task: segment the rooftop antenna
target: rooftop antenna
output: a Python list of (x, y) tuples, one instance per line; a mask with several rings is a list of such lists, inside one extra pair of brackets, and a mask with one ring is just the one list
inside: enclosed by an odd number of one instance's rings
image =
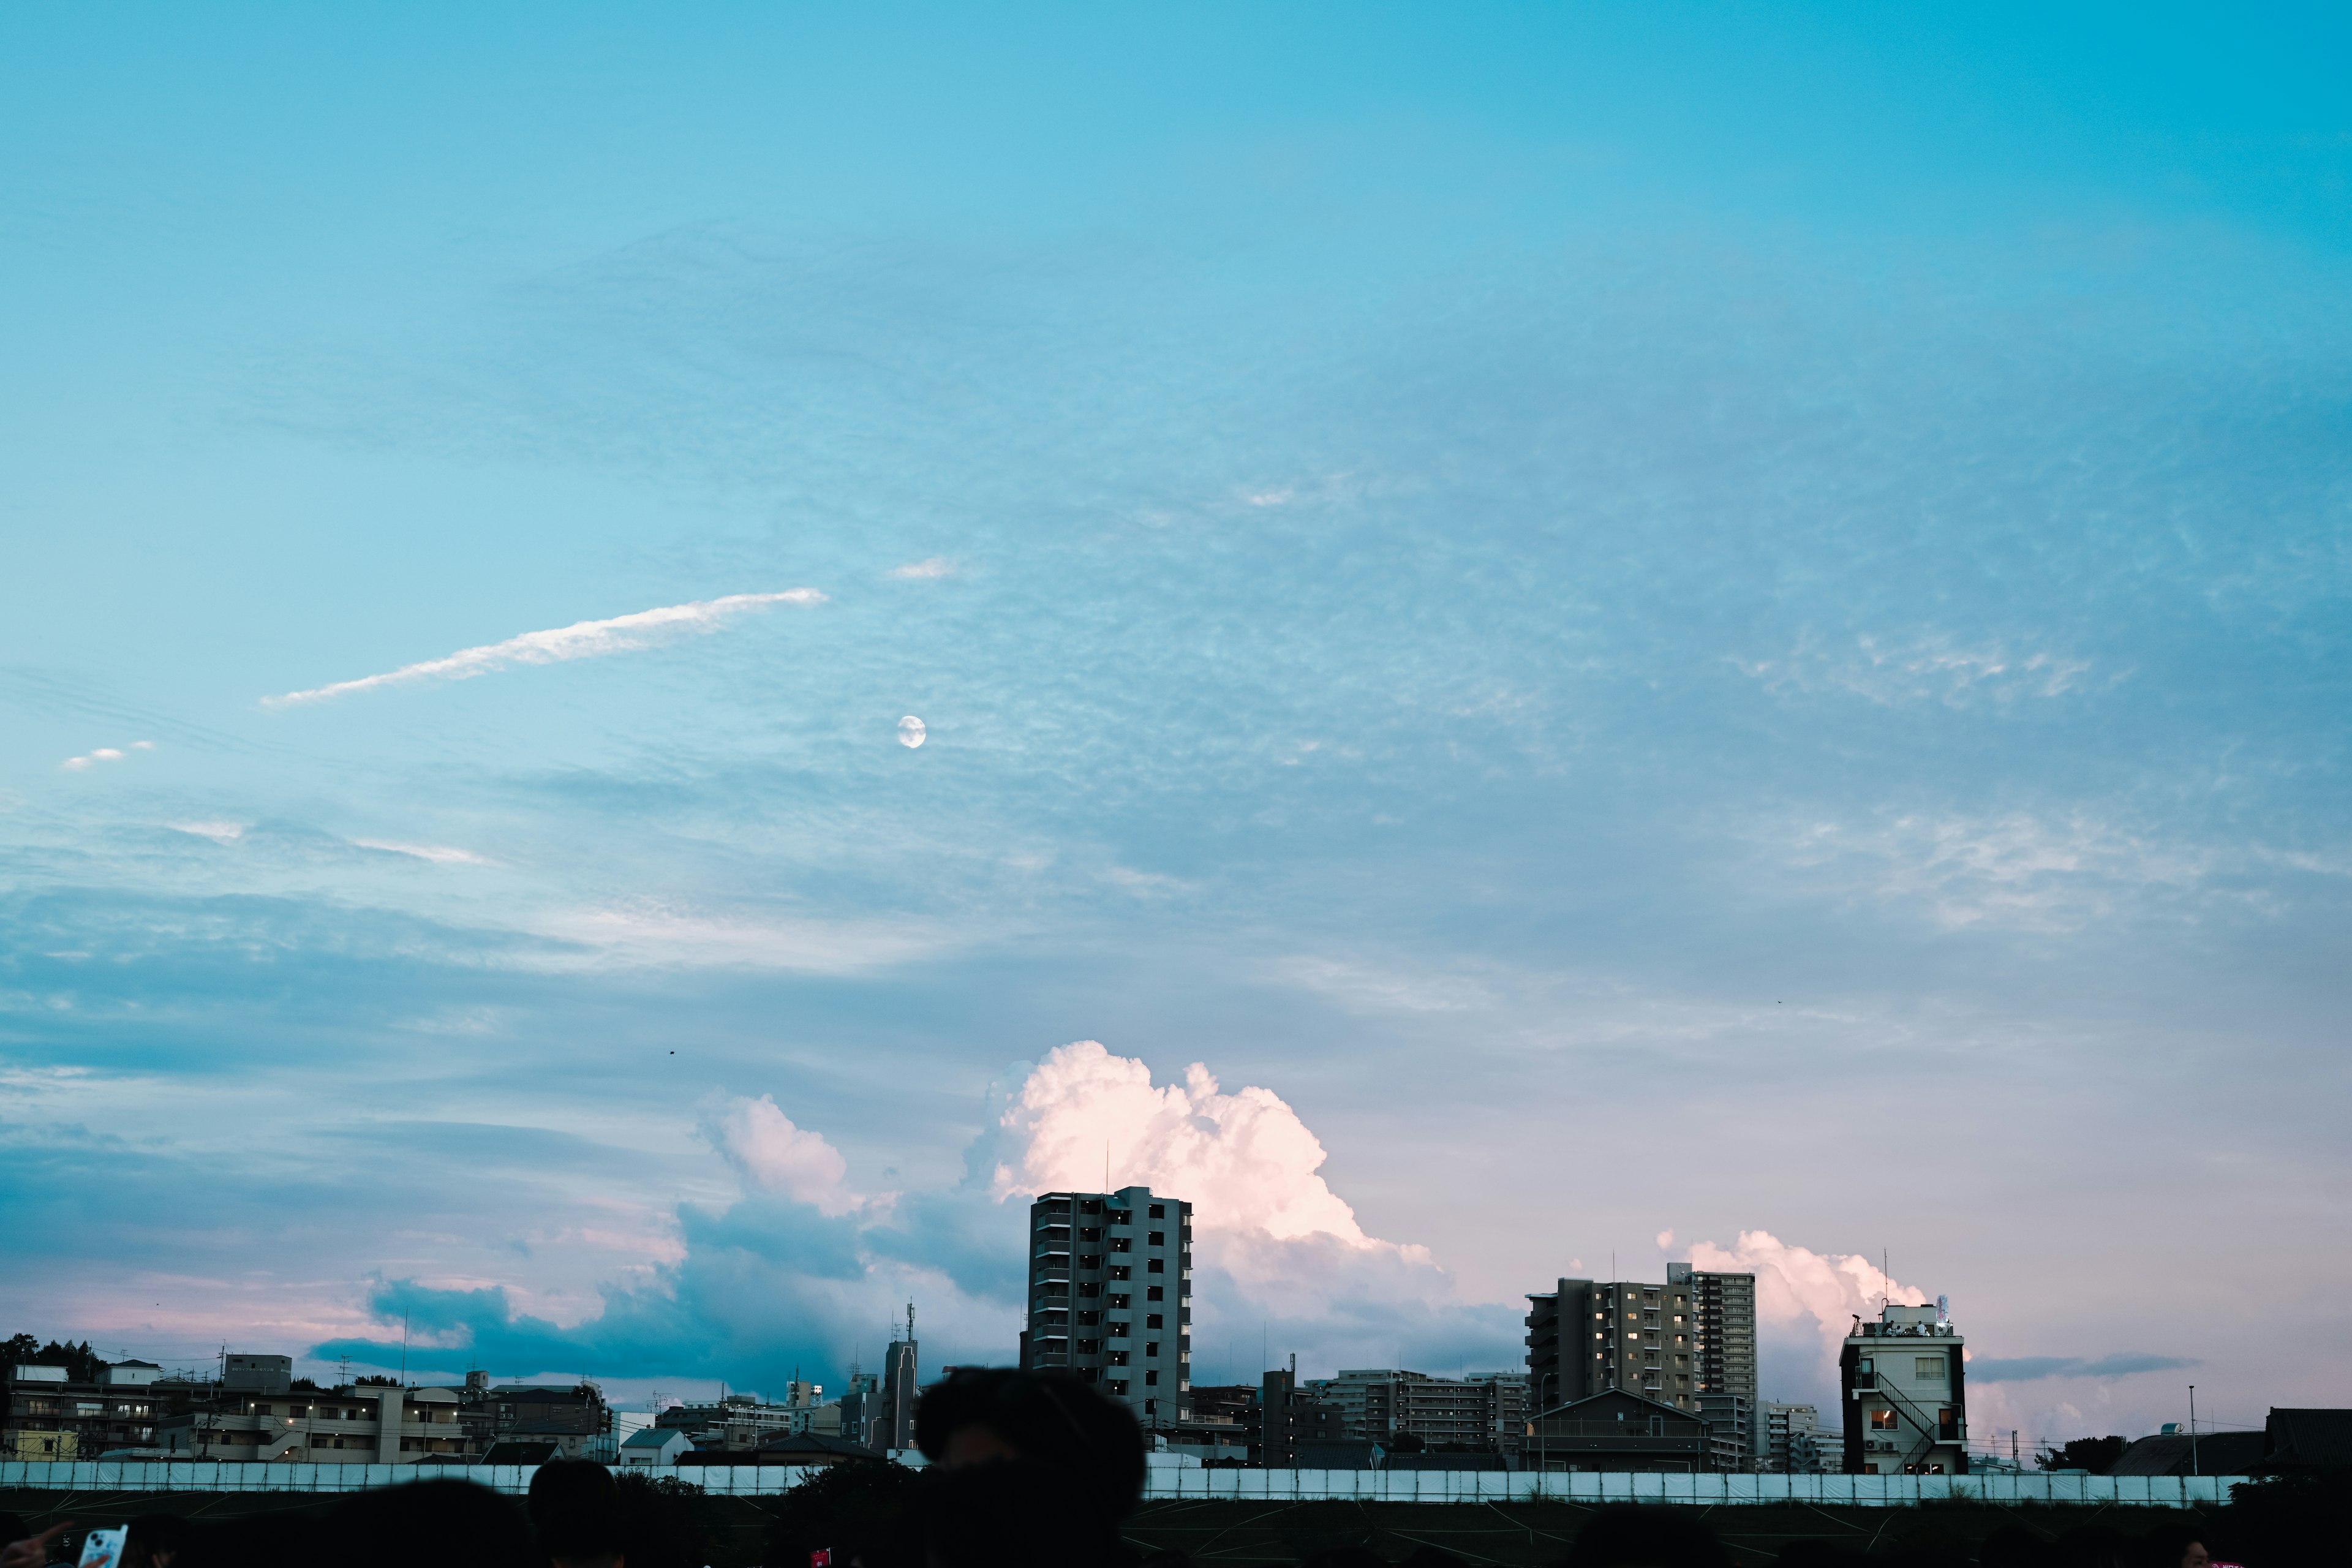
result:
[(2194, 1384), (2189, 1384), (2189, 1397), (2190, 1426), (2192, 1468), (2192, 1477), (2201, 1474), (2198, 1460), (2197, 1426), (2194, 1406)]
[(1109, 1141), (1106, 1140), (1105, 1148), (1105, 1167), (1104, 1190), (1107, 1194), (1111, 1192), (1109, 1173), (1110, 1170), (1110, 1145)]

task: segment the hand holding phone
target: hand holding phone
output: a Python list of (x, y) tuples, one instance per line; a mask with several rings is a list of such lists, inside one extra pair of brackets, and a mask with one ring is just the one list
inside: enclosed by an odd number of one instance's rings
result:
[(128, 1525), (91, 1530), (85, 1538), (77, 1568), (118, 1568), (127, 1539)]

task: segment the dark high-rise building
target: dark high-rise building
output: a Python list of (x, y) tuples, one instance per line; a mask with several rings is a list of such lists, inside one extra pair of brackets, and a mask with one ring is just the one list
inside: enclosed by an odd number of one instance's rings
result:
[(872, 1413), (866, 1442), (872, 1447), (883, 1451), (909, 1449), (915, 1447), (915, 1407), (920, 1393), (918, 1379), (918, 1347), (914, 1328), (914, 1309), (911, 1302), (908, 1305), (904, 1338), (893, 1341), (887, 1348), (880, 1387), (873, 1404), (866, 1406)]
[(1554, 1292), (1530, 1295), (1527, 1328), (1528, 1381), (1527, 1409), (1530, 1418), (1601, 1392), (1622, 1389), (1681, 1410), (1697, 1411), (1695, 1331), (1691, 1289), (1686, 1281), (1665, 1285), (1562, 1279)]
[(1127, 1403), (1147, 1430), (1173, 1428), (1189, 1405), (1192, 1289), (1192, 1205), (1134, 1185), (1114, 1193), (1052, 1193), (1033, 1201), (1027, 1327), (1022, 1336), (1021, 1363), (1024, 1368), (1066, 1370)]
[(1294, 1468), (1299, 1464), (1299, 1445), (1342, 1441), (1349, 1436), (1344, 1414), (1338, 1405), (1305, 1396), (1297, 1385), (1294, 1356), (1291, 1368), (1266, 1371), (1253, 1407), (1249, 1452), (1251, 1462), (1266, 1468)]
[(1760, 1447), (1754, 1274), (1696, 1271), (1688, 1264), (1668, 1264), (1669, 1285), (1689, 1293), (1694, 1319), (1696, 1389), (1710, 1428), (1711, 1450), (1722, 1469), (1752, 1469)]

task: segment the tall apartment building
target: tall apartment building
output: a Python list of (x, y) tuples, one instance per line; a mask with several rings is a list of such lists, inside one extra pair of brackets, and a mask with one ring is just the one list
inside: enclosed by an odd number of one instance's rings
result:
[(1675, 1408), (1697, 1413), (1696, 1331), (1689, 1280), (1666, 1285), (1561, 1279), (1552, 1293), (1530, 1294), (1527, 1327), (1528, 1363), (1527, 1410), (1531, 1418), (1605, 1391), (1622, 1389)]
[(1936, 1307), (1884, 1305), (1878, 1321), (1865, 1322), (1857, 1317), (1842, 1350), (1840, 1363), (1843, 1436), (1843, 1469), (1849, 1474), (1966, 1474), (1968, 1468), (1962, 1338), (1939, 1303)]
[(1516, 1454), (1519, 1449), (1527, 1415), (1527, 1379), (1525, 1373), (1492, 1373), (1459, 1379), (1441, 1378), (1401, 1369), (1342, 1369), (1335, 1378), (1308, 1380), (1302, 1385), (1311, 1398), (1341, 1410), (1345, 1436), (1387, 1444), (1399, 1433), (1419, 1437), (1426, 1447)]
[(1751, 1470), (1759, 1436), (1756, 1426), (1759, 1409), (1754, 1274), (1698, 1271), (1686, 1263), (1669, 1263), (1668, 1285), (1688, 1291), (1693, 1313), (1696, 1386), (1710, 1431), (1710, 1450), (1719, 1470)]
[(1113, 1193), (1052, 1193), (1033, 1201), (1027, 1321), (1021, 1342), (1021, 1365), (1034, 1370), (1066, 1370), (1128, 1403), (1146, 1429), (1173, 1429), (1189, 1405), (1192, 1289), (1192, 1205), (1134, 1185)]

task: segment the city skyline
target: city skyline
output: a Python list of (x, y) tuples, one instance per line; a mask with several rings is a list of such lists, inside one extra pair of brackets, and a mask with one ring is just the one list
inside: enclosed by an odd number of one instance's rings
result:
[(2352, 122), (2339, 11), (1663, 12), (1644, 6), (698, 10), (693, 16), (426, 3), (392, 12), (16, 10), (0, 19), (0, 122), (16, 152), (0, 243), (12, 367), (0, 396), (0, 1323), (126, 1346), (336, 1354), (399, 1342), (525, 1374), (630, 1366), (653, 1385), (839, 1367), (917, 1299), (930, 1366), (1014, 1353), (1029, 1195), (1132, 1182), (1197, 1205), (1200, 1376), (1296, 1350), (1304, 1365), (1493, 1371), (1518, 1365), (1526, 1295), (1561, 1279), (1754, 1271), (1761, 1398), (1830, 1405), (1844, 1319), (1893, 1279), (1965, 1325), (1972, 1423), (2063, 1436), (2206, 1417), (2253, 1427), (2270, 1405), (2352, 1405), (2352, 1159), (2343, 1140), (2352, 920)]

